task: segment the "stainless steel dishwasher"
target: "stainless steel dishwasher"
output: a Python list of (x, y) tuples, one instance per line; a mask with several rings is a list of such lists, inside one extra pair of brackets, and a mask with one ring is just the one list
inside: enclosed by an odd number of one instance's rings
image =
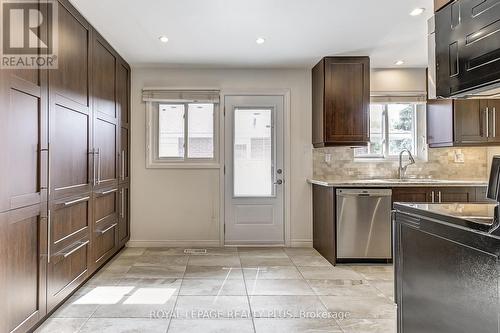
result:
[(354, 261), (357, 259), (363, 260), (372, 259), (392, 259), (391, 220), (391, 204), (392, 189), (336, 189), (337, 233), (337, 259), (349, 259)]

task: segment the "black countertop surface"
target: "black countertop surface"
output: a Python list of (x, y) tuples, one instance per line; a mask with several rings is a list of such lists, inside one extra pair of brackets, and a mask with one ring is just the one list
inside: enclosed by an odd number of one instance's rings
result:
[(394, 209), (439, 220), (455, 225), (471, 229), (472, 230), (496, 234), (500, 230), (493, 230), (496, 226), (496, 204), (478, 203), (451, 203), (447, 204), (439, 203), (432, 204), (428, 203), (423, 204), (419, 203), (394, 203)]

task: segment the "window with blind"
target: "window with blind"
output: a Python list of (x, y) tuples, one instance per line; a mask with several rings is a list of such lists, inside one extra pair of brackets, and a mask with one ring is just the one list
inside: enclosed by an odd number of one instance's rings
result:
[(217, 129), (218, 119), (219, 91), (184, 91), (150, 90), (143, 89), (143, 99), (147, 105), (148, 121), (148, 140), (147, 144), (148, 158), (148, 167), (156, 168), (167, 167), (218, 167), (218, 133)]

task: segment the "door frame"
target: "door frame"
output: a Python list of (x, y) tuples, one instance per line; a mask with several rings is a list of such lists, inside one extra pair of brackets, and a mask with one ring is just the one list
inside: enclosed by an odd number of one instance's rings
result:
[[(219, 221), (219, 238), (221, 247), (225, 247), (225, 201), (226, 197), (225, 188), (225, 166), (226, 162), (225, 155), (225, 146), (226, 142), (225, 131), (225, 100), (226, 96), (282, 96), (284, 101), (283, 112), (283, 127), (284, 171), (283, 175), (284, 185), (284, 201), (283, 205), (284, 229), (284, 246), (287, 247), (291, 246), (291, 219), (290, 215), (291, 201), (290, 179), (291, 169), (291, 93), (290, 89), (239, 89), (235, 90), (229, 89), (221, 89), (220, 114), (219, 132), (220, 146), (220, 154), (221, 168), (219, 169), (220, 181), (219, 186), (220, 190), (219, 207), (220, 216)], [(262, 245), (268, 247), (273, 245)], [(283, 245), (274, 245), (280, 247)]]

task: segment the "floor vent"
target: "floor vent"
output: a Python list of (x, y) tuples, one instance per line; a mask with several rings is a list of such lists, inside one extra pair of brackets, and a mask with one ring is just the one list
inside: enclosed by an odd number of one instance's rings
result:
[(186, 254), (207, 254), (207, 250), (205, 249), (185, 249), (184, 252)]

